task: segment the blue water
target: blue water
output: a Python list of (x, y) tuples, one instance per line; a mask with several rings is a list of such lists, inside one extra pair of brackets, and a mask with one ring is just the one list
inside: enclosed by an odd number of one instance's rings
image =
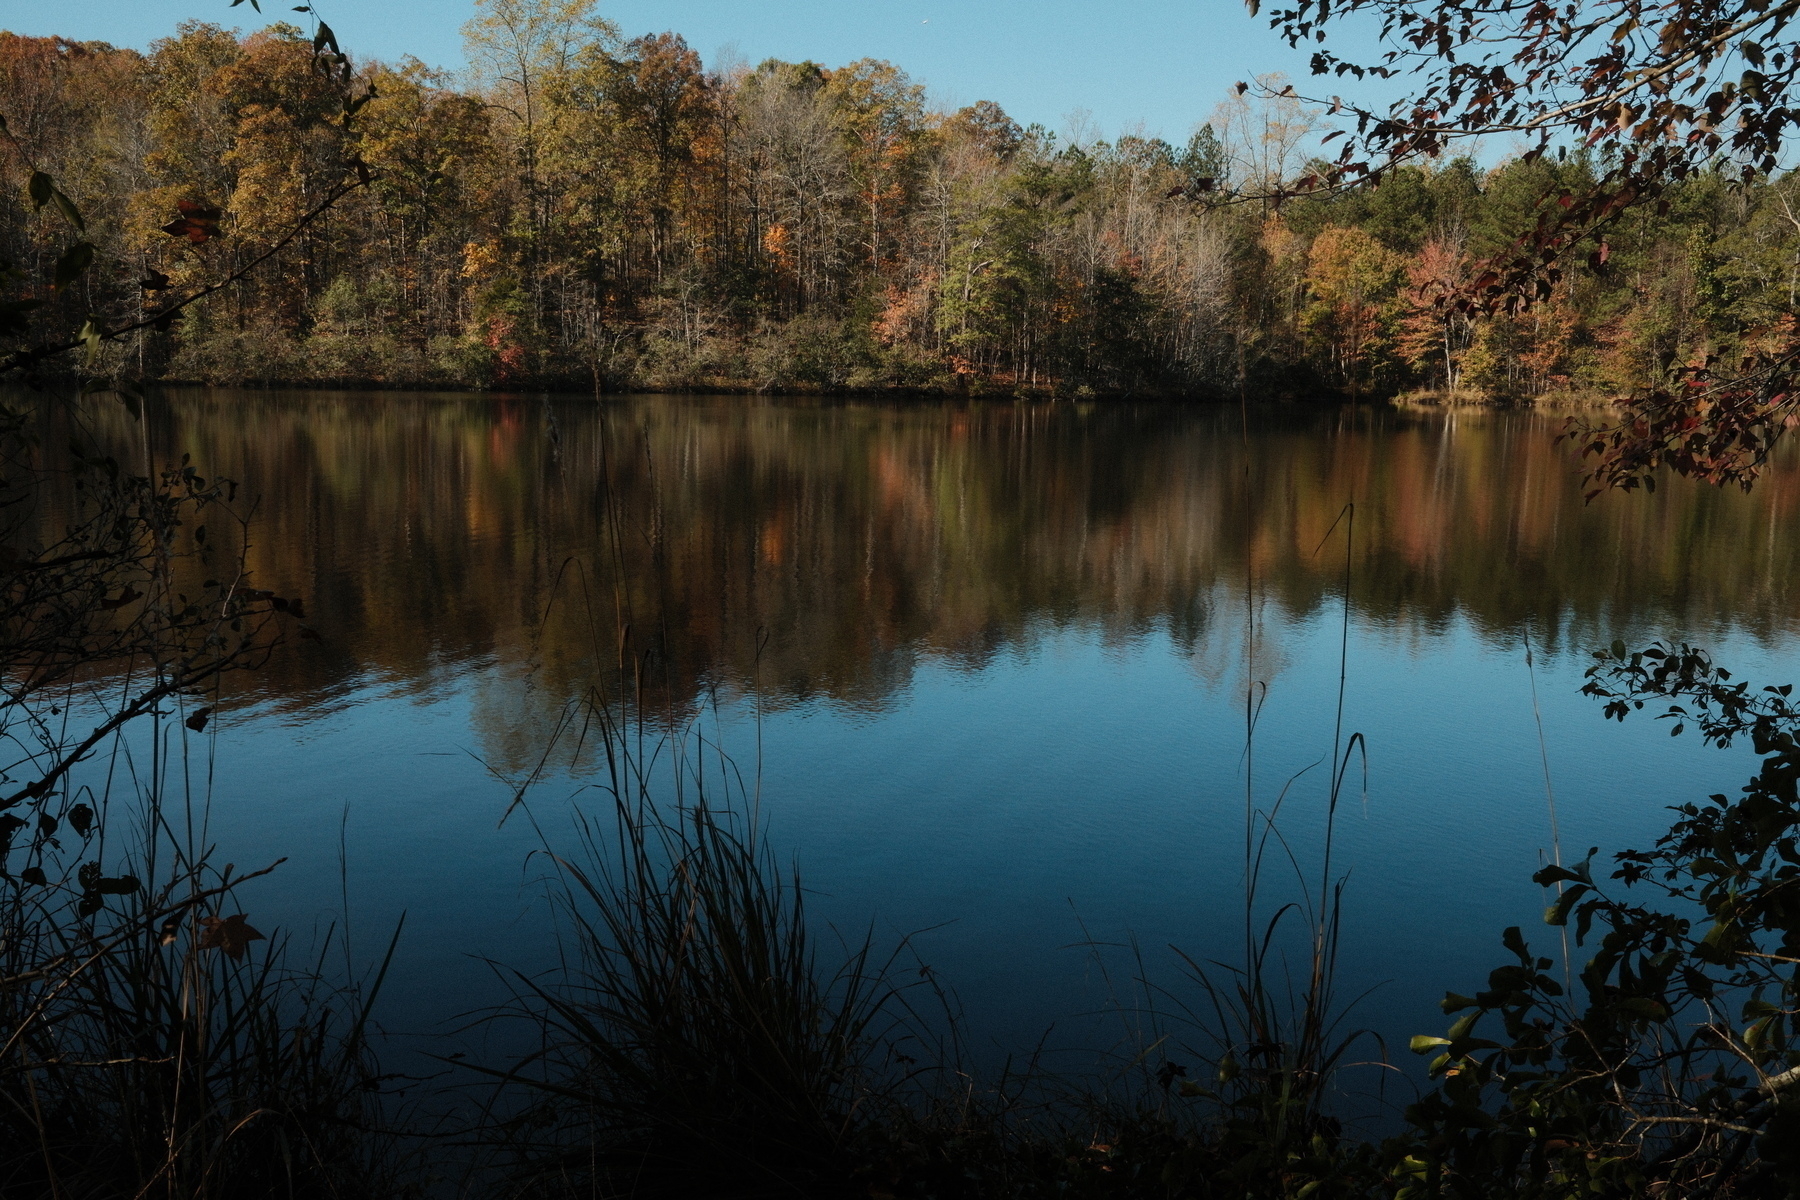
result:
[[(955, 993), (982, 1059), (1045, 1045), (1080, 1066), (1123, 1034), (1123, 1023), (1091, 1016), (1111, 1004), (1141, 1004), (1130, 956), (1090, 945), (1139, 942), (1154, 981), (1198, 1002), (1171, 945), (1200, 960), (1240, 961), (1245, 813), (1242, 698), (1230, 682), (1206, 679), (1190, 654), (1155, 632), (1119, 644), (1082, 629), (1061, 629), (977, 669), (928, 661), (883, 713), (824, 703), (761, 715), (761, 791), (775, 841), (800, 864), (816, 913), (855, 939), (871, 924), (881, 945), (905, 938)], [(290, 860), (255, 892), (255, 910), (303, 931), (340, 919), (340, 852), (358, 949), (371, 955), (403, 912), (406, 928), (383, 1016), (390, 1030), (419, 1034), (504, 996), (486, 958), (529, 971), (551, 961), (540, 834), (517, 814), (501, 825), (511, 792), (482, 763), (469, 709), (486, 666), (478, 664), (423, 697), (370, 686), (332, 714), (301, 719), (245, 716), (219, 736), (215, 837), (241, 865)], [(1514, 924), (1555, 954), (1532, 874), (1554, 849), (1524, 645), (1495, 644), (1458, 623), (1420, 639), (1351, 623), (1344, 728), (1367, 739), (1367, 786), (1355, 757), (1340, 806), (1335, 855), (1348, 880), (1341, 989), (1349, 1026), (1377, 1031), (1403, 1063), (1405, 1038), (1443, 1025), (1434, 1001), (1446, 990), (1471, 991), (1502, 958), (1497, 935)], [(1537, 663), (1535, 678), (1564, 857), (1651, 843), (1667, 822), (1663, 806), (1733, 786), (1751, 770), (1747, 752), (1709, 750), (1641, 714), (1623, 725), (1602, 720), (1597, 702), (1578, 696), (1584, 662), (1565, 656)], [(1286, 789), (1278, 825), (1316, 892), (1341, 630), (1332, 612), (1278, 626), (1287, 666), (1273, 682), (1257, 728), (1254, 798), (1265, 809)], [(699, 725), (755, 777), (758, 712), (743, 699), (702, 715)], [(571, 833), (559, 799), (599, 800), (577, 780), (556, 778), (535, 792), (532, 807), (553, 842)], [(1727, 641), (1722, 658), (1759, 664), (1773, 678), (1800, 678), (1795, 650)], [(1274, 860), (1263, 895), (1278, 904), (1302, 895), (1293, 870)]]
[[(1134, 939), (1167, 1007), (1198, 999), (1170, 945), (1200, 960), (1239, 961), (1243, 942), (1246, 679), (1268, 685), (1254, 738), (1252, 802), (1266, 812), (1285, 791), (1277, 826), (1316, 894), (1343, 652), (1342, 743), (1361, 733), (1367, 758), (1353, 757), (1337, 815), (1334, 874), (1347, 876), (1339, 996), (1363, 997), (1346, 1022), (1377, 1032), (1404, 1065), (1407, 1036), (1441, 1031), (1444, 990), (1472, 991), (1502, 959), (1498, 934), (1510, 924), (1553, 953), (1532, 873), (1553, 852), (1546, 760), (1564, 859), (1651, 843), (1668, 822), (1666, 806), (1738, 786), (1751, 769), (1748, 752), (1709, 750), (1644, 714), (1616, 724), (1579, 693), (1589, 650), (1616, 618), (1621, 635), (1703, 637), (1718, 658), (1757, 680), (1800, 680), (1799, 609), (1779, 575), (1800, 533), (1771, 509), (1743, 568), (1769, 576), (1740, 611), (1679, 596), (1549, 599), (1550, 617), (1503, 623), (1461, 605), (1360, 605), (1355, 574), (1346, 634), (1338, 566), (1320, 565), (1318, 601), (1294, 606), (1261, 583), (1257, 664), (1245, 673), (1243, 588), (1222, 569), (1154, 612), (1097, 586), (1027, 605), (975, 654), (936, 633), (868, 635), (883, 645), (855, 686), (758, 684), (713, 661), (683, 719), (726, 750), (755, 790), (779, 853), (799, 864), (815, 915), (854, 939), (870, 928), (883, 945), (904, 937), (960, 1002), (971, 1046), (984, 1062), (1041, 1046), (1089, 1063), (1122, 1026), (1093, 1013), (1137, 998), (1134, 958), (1117, 947)], [(217, 725), (211, 836), (239, 869), (289, 860), (244, 899), (252, 920), (309, 937), (348, 911), (356, 956), (368, 962), (404, 912), (405, 929), (380, 1015), (400, 1035), (428, 1034), (505, 994), (489, 959), (530, 973), (553, 961), (542, 843), (568, 844), (568, 802), (595, 803), (582, 778), (554, 769), (503, 825), (521, 753), (564, 697), (528, 633), (539, 606), (521, 601), (515, 627), (467, 635), (453, 594), (441, 624), (422, 630), (432, 650), (405, 670), (381, 661), (361, 608), (311, 601), (339, 659), (330, 680), (246, 695)], [(1303, 888), (1279, 852), (1266, 871), (1259, 922)], [(808, 547), (785, 543), (796, 601), (833, 574), (808, 575)], [(1576, 500), (1548, 537), (1600, 537)], [(529, 505), (486, 536), (530, 540)], [(281, 547), (325, 545), (304, 526), (269, 538)], [(1557, 463), (1543, 426), (1524, 423), (1509, 438), (1542, 437), (1544, 462)], [(355, 550), (379, 565), (406, 558), (373, 543)], [(420, 510), (483, 497), (425, 492)], [(1554, 646), (1526, 665), (1525, 632)], [(1552, 594), (1557, 587), (1523, 579), (1521, 592)], [(225, 419), (196, 409), (189, 429)], [(458, 454), (498, 453), (469, 438)], [(574, 487), (551, 474), (532, 487)], [(1328, 441), (1330, 426), (1298, 435)]]

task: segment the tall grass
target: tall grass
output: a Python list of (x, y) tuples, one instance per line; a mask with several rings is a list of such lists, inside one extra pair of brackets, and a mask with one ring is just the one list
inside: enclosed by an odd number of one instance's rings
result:
[(870, 935), (824, 944), (811, 923), (798, 873), (779, 864), (762, 822), (732, 764), (691, 725), (653, 731), (595, 694), (583, 701), (561, 735), (603, 757), (597, 813), (577, 807), (573, 854), (551, 852), (565, 961), (551, 976), (512, 975), (516, 995), (501, 1016), (527, 1021), (538, 1048), (497, 1078), (522, 1087), (530, 1099), (500, 1127), (511, 1193), (521, 1195), (613, 1196), (781, 1196), (841, 1194), (866, 1158), (873, 1128), (892, 1113), (905, 1072), (896, 1043), (911, 1012), (894, 968), (905, 943), (878, 955)]
[(378, 1077), (369, 1040), (369, 1010), (386, 963), (367, 988), (327, 984), (328, 936), (316, 960), (300, 961), (279, 933), (265, 937), (242, 913), (244, 886), (266, 872), (217, 867), (208, 839), (211, 775), (206, 730), (226, 676), (263, 660), (296, 605), (250, 587), (241, 556), (213, 555), (200, 524), (234, 521), (227, 485), (201, 478), (189, 463), (153, 470), (145, 443), (141, 475), (111, 457), (77, 450), (68, 464), (48, 467), (36, 454), (31, 415), (7, 408), (0, 420), (0, 526), (9, 557), (0, 580), (0, 747), (0, 1170), (5, 1196), (210, 1198), (392, 1194), (383, 1138), (375, 1132)]
[(375, 1067), (367, 1034), (373, 993), (326, 986), (323, 961), (291, 962), (284, 937), (265, 938), (260, 953), (209, 934), (247, 925), (221, 907), (245, 880), (195, 870), (99, 921), (50, 912), (14, 931), (37, 936), (36, 969), (10, 969), (0, 985), (0, 1027), (8, 1032), (0, 1062), (0, 1185), (6, 1196), (137, 1196), (141, 1197), (366, 1196), (394, 1194), (379, 1143)]
[[(1367, 1148), (1344, 1138), (1342, 1122), (1331, 1109), (1345, 1069), (1357, 1064), (1351, 1055), (1365, 1040), (1381, 1061), (1387, 1056), (1374, 1034), (1347, 1026), (1359, 996), (1346, 1001), (1338, 992), (1338, 962), (1343, 933), (1344, 893), (1348, 880), (1334, 860), (1337, 825), (1352, 766), (1365, 752), (1361, 733), (1345, 734), (1355, 506), (1348, 503), (1320, 543), (1321, 551), (1341, 524), (1345, 543), (1339, 668), (1330, 752), (1319, 760), (1327, 769), (1318, 863), (1309, 871), (1281, 829), (1281, 815), (1312, 766), (1287, 779), (1266, 807), (1258, 797), (1255, 771), (1258, 723), (1267, 688), (1256, 679), (1255, 574), (1246, 578), (1243, 902), (1241, 958), (1235, 962), (1198, 959), (1176, 948), (1186, 973), (1186, 987), (1175, 988), (1140, 977), (1164, 1061), (1180, 1038), (1164, 1029), (1185, 1029), (1199, 1038), (1186, 1049), (1207, 1065), (1206, 1077), (1189, 1079), (1173, 1065), (1164, 1066), (1162, 1086), (1198, 1102), (1205, 1177), (1241, 1196), (1279, 1196), (1342, 1188), (1368, 1175)], [(1286, 865), (1293, 883), (1272, 912), (1264, 897), (1271, 871)]]

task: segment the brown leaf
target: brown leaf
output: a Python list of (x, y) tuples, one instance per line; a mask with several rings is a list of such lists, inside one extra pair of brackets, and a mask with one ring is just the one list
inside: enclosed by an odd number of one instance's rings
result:
[(211, 226), (184, 218), (179, 218), (160, 227), (163, 232), (175, 237), (186, 237), (191, 243), (198, 244), (205, 242), (216, 234), (216, 225)]
[(219, 208), (190, 201), (179, 201), (176, 206), (181, 213), (180, 217), (161, 227), (162, 231), (174, 237), (186, 237), (192, 244), (200, 244), (218, 235), (222, 212)]
[(200, 921), (203, 931), (197, 944), (200, 949), (220, 949), (234, 959), (241, 959), (248, 950), (251, 941), (264, 939), (264, 935), (248, 925), (244, 914), (237, 914), (226, 918), (204, 917)]
[(134, 600), (142, 598), (142, 593), (127, 585), (118, 597), (114, 599), (102, 599), (98, 605), (102, 610), (115, 610), (120, 608)]

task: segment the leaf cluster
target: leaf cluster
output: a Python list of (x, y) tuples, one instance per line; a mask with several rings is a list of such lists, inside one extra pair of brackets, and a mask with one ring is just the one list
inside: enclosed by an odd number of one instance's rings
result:
[(1413, 1039), (1439, 1086), (1407, 1112), (1416, 1133), (1390, 1147), (1401, 1195), (1510, 1196), (1639, 1196), (1725, 1185), (1747, 1194), (1782, 1194), (1800, 1065), (1792, 1024), (1800, 1002), (1794, 971), (1800, 955), (1800, 727), (1785, 686), (1752, 692), (1693, 648), (1656, 645), (1631, 655), (1617, 644), (1591, 670), (1587, 693), (1607, 700), (1608, 715), (1620, 719), (1656, 698), (1674, 700), (1663, 716), (1697, 723), (1708, 743), (1723, 746), (1748, 733), (1762, 760), (1739, 797), (1680, 805), (1671, 829), (1648, 851), (1619, 851), (1610, 880), (1597, 878), (1593, 851), (1575, 867), (1547, 866), (1533, 880), (1558, 893), (1544, 916), (1549, 926), (1573, 929), (1575, 946), (1592, 948), (1565, 988), (1552, 957), (1535, 954), (1516, 926), (1503, 937), (1512, 961), (1494, 971), (1480, 993), (1446, 996), (1444, 1011), (1461, 1014), (1444, 1036)]

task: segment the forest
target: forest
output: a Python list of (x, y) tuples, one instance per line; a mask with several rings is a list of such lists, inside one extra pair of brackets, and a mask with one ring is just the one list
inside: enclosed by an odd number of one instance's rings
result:
[[(38, 298), (65, 320), (137, 317), (172, 289), (230, 272), (292, 234), (293, 242), (239, 286), (205, 300), (116, 356), (139, 378), (206, 383), (510, 389), (884, 391), (1033, 396), (1388, 397), (1514, 401), (1549, 396), (1589, 401), (1661, 388), (1688, 363), (1755, 350), (1786, 335), (1800, 275), (1800, 181), (1775, 173), (1743, 185), (1722, 161), (1613, 224), (1589, 264), (1522, 313), (1467, 311), (1445, 302), (1543, 210), (1591, 187), (1608, 165), (1593, 154), (1443, 156), (1397, 167), (1376, 186), (1271, 200), (1311, 171), (1328, 115), (1268, 81), (1221, 104), (1183, 145), (1125, 133), (1110, 141), (1021, 127), (991, 101), (939, 112), (900, 66), (870, 58), (835, 67), (782, 61), (707, 67), (677, 33), (626, 38), (585, 4), (482, 10), (464, 31), (472, 70), (458, 78), (410, 59), (321, 73), (309, 34), (285, 23), (246, 34), (191, 20), (145, 52), (0, 33), (0, 103), (13, 141), (0, 156), (0, 254), (24, 280), (52, 279), (63, 232), (54, 208), (32, 209), (22, 184), (29, 168), (49, 173), (87, 216), (98, 269)], [(217, 215), (203, 240), (180, 236), (180, 205)], [(361, 186), (335, 197), (345, 160), (360, 164)]]
[[(993, 102), (946, 106), (894, 62), (703, 61), (678, 33), (629, 36), (585, 0), (474, 0), (463, 72), (353, 58), (309, 3), (250, 33), (195, 19), (142, 49), (0, 32), (0, 953), (0, 1200), (540, 1200), (1793, 1200), (1800, 1195), (1800, 819), (1799, 451), (1781, 440), (1800, 420), (1800, 178), (1785, 151), (1800, 117), (1800, 0), (1301, 0), (1258, 18), (1312, 53), (1310, 82), (1252, 76), (1179, 137), (1023, 126)], [(1379, 58), (1344, 59), (1322, 27), (1379, 17)], [(1380, 111), (1324, 93), (1344, 76), (1400, 82)]]

